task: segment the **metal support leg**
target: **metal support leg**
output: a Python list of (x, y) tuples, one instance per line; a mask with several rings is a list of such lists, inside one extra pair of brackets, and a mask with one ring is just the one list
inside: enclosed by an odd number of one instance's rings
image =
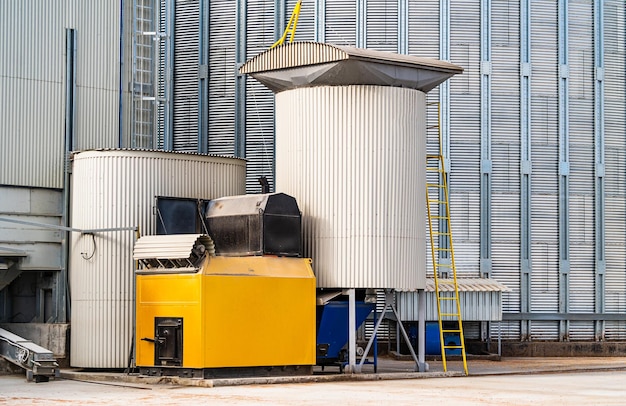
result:
[(425, 329), (426, 307), (426, 295), (425, 290), (421, 289), (418, 292), (418, 349), (418, 366), (419, 372), (427, 372), (429, 368), (428, 364), (425, 361), (425, 336), (426, 332)]
[(351, 373), (360, 372), (360, 370), (357, 371), (356, 366), (356, 310), (355, 289), (348, 289), (348, 296), (349, 299), (348, 304), (348, 350), (349, 360), (348, 364), (345, 369), (345, 373)]

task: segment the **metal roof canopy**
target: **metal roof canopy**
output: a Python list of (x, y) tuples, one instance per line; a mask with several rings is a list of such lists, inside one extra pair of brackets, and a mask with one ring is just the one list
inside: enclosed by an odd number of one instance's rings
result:
[(434, 59), (352, 47), (312, 42), (294, 42), (270, 49), (250, 59), (240, 67), (239, 73), (248, 74), (276, 93), (290, 89), (303, 87), (351, 85), (373, 85), (412, 88), (426, 93), (452, 76), (464, 72), (462, 67), (446, 62)]

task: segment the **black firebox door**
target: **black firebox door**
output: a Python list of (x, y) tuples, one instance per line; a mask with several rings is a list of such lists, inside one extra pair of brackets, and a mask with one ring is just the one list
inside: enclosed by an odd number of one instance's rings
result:
[(155, 366), (182, 366), (183, 352), (183, 318), (157, 317), (155, 319)]

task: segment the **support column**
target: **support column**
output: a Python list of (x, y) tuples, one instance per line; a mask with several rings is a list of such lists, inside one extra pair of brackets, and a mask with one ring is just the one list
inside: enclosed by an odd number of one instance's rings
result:
[[(425, 322), (426, 316), (426, 294), (424, 289), (419, 289), (418, 292), (418, 352), (418, 368), (419, 372), (427, 372), (429, 368), (428, 364), (425, 361), (425, 342), (426, 326)], [(399, 343), (399, 336), (397, 340)]]
[(356, 31), (356, 48), (366, 48), (367, 44), (367, 18), (366, 14), (367, 6), (367, 0), (357, 0), (357, 12)]
[[(595, 267), (595, 313), (605, 313), (605, 281), (606, 265), (605, 234), (606, 230), (605, 225), (605, 153), (604, 149), (605, 139), (604, 110), (604, 0), (594, 0), (594, 62), (595, 78), (594, 97), (595, 103), (594, 107), (595, 165), (595, 256), (596, 260)], [(603, 340), (605, 332), (605, 322), (597, 319), (595, 329), (595, 340)]]
[(398, 54), (408, 54), (408, 0), (398, 0)]
[(247, 75), (239, 74), (239, 68), (246, 61), (247, 43), (246, 45), (247, 22), (247, 0), (237, 0), (236, 11), (236, 24), (235, 65), (235, 147), (234, 156), (241, 158), (246, 158), (246, 152), (246, 81)]
[(208, 62), (209, 48), (209, 0), (200, 0), (199, 5), (199, 24), (198, 67), (198, 153), (208, 153), (208, 103), (209, 81), (209, 66)]
[[(445, 181), (449, 186), (450, 162), (449, 158), (450, 146), (450, 81), (445, 81), (439, 85), (440, 91), (440, 114), (441, 152), (443, 156), (443, 162), (446, 172), (447, 177)], [(440, 60), (450, 62), (450, 0), (440, 0)], [(445, 215), (439, 215), (440, 219), (438, 222), (438, 229), (440, 234), (438, 238), (438, 247), (443, 249), (450, 248), (449, 238), (444, 234), (448, 232), (448, 222), (444, 219)], [(451, 265), (451, 259), (448, 250), (440, 250), (438, 260), (440, 265)], [(440, 201), (446, 201), (445, 196), (445, 192), (442, 187), (440, 194)], [(439, 213), (445, 212), (446, 208), (445, 203), (438, 206)], [(445, 278), (450, 276), (442, 274), (438, 276)], [(443, 180), (439, 179), (440, 184), (443, 184)], [(447, 266), (442, 269), (452, 269)]]
[(491, 73), (492, 69), (491, 56), (491, 0), (481, 0), (481, 34), (481, 98), (480, 102), (481, 108), (481, 169), (480, 192), (480, 277), (485, 278), (491, 277), (492, 266), (491, 249), (491, 184), (492, 162), (491, 139), (491, 122), (492, 118), (491, 107)]
[(175, 0), (166, 0), (165, 12), (166, 11), (165, 19), (164, 58), (161, 63), (164, 63), (164, 91), (163, 144), (163, 150), (172, 152), (173, 148), (173, 77), (174, 51), (174, 37), (175, 33), (174, 29), (175, 15)]
[[(559, 245), (559, 313), (569, 313), (569, 277), (570, 269), (569, 246), (569, 174), (570, 170), (569, 157), (569, 95), (568, 34), (568, 0), (559, 0), (558, 7), (558, 43), (559, 77), (558, 89), (559, 95), (558, 121), (559, 143), (559, 231), (558, 235)], [(564, 341), (569, 340), (569, 320), (560, 320), (559, 325), (559, 340)]]
[(326, 0), (317, 0), (315, 3), (315, 26), (314, 41), (324, 43), (326, 38), (325, 34), (326, 8)]
[[(520, 228), (521, 235), (520, 244), (521, 277), (520, 284), (521, 305), (519, 310), (523, 313), (531, 313), (531, 275), (532, 271), (531, 252), (531, 173), (532, 169), (531, 154), (531, 46), (531, 19), (530, 15), (531, 9), (530, 0), (521, 0), (521, 31), (520, 64), (521, 87), (520, 92), (521, 97), (520, 110), (521, 115), (520, 120), (520, 142), (521, 146), (520, 155)], [(527, 320), (521, 320), (521, 340), (530, 340), (531, 322)]]
[(355, 289), (348, 289), (348, 359), (348, 364), (345, 369), (345, 373), (355, 373), (359, 372), (356, 367), (356, 310)]

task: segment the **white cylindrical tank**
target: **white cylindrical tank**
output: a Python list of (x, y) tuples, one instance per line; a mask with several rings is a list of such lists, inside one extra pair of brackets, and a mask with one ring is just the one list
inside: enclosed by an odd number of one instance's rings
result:
[(349, 85), (294, 88), (276, 93), (276, 190), (295, 196), (303, 214), (303, 229), (306, 255), (312, 258), (318, 287), (333, 288), (394, 288), (400, 290), (424, 289), (425, 285), (426, 247), (425, 157), (426, 153), (425, 93), (414, 89), (372, 85)]
[[(83, 230), (113, 228), (138, 227), (141, 235), (155, 234), (155, 196), (208, 199), (245, 193), (245, 161), (234, 158), (154, 151), (105, 150), (82, 152), (74, 155), (72, 176), (71, 227)], [(125, 368), (128, 364), (133, 332), (134, 296), (134, 267), (132, 251), (136, 236), (135, 231), (109, 231), (90, 234), (72, 233), (70, 252), (71, 339), (70, 364), (75, 367), (96, 368)]]

